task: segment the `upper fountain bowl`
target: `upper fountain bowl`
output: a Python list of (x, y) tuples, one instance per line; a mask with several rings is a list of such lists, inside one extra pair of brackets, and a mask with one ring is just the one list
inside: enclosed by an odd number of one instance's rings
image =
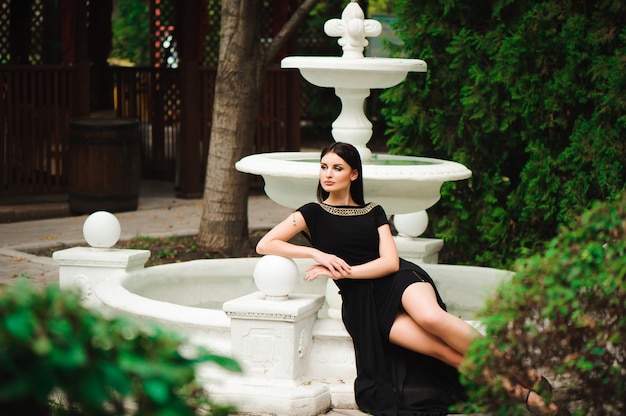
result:
[(293, 56), (284, 58), (281, 62), (282, 68), (298, 68), (305, 79), (314, 85), (324, 87), (362, 89), (379, 89), (392, 87), (403, 81), (409, 72), (427, 72), (427, 65), (425, 61), (418, 59), (384, 58), (369, 57), (354, 59), (339, 57)]
[[(388, 215), (410, 213), (424, 210), (434, 205), (440, 198), (440, 189), (443, 182), (466, 179), (471, 176), (471, 171), (461, 164), (454, 162), (430, 158), (374, 154), (371, 159), (363, 164), (364, 193), (367, 201), (375, 202), (383, 206)], [(262, 176), (265, 184), (265, 193), (274, 201), (284, 206), (295, 209), (314, 199), (319, 181), (319, 153), (309, 152), (276, 152), (272, 153), (255, 154), (245, 157), (236, 163), (237, 170)]]

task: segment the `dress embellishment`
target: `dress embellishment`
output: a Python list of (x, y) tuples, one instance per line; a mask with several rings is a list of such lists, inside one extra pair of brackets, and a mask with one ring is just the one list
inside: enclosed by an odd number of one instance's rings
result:
[(322, 203), (319, 203), (320, 207), (329, 213), (334, 215), (343, 216), (355, 216), (364, 215), (370, 212), (374, 208), (379, 204), (371, 202), (366, 205), (362, 207), (337, 207)]

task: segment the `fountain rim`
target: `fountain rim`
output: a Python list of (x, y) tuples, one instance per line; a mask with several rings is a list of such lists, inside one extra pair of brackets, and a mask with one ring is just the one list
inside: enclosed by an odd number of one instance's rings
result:
[(334, 56), (290, 56), (282, 59), (281, 64), (281, 68), (313, 69), (362, 71), (403, 72), (427, 72), (427, 64), (424, 60), (409, 58), (389, 58), (369, 57), (349, 58)]
[(156, 300), (135, 293), (126, 288), (124, 284), (125, 279), (133, 278), (132, 274), (121, 277), (110, 278), (100, 283), (94, 290), (94, 294), (103, 305), (115, 311), (175, 324), (182, 324), (201, 327), (207, 326), (227, 328), (231, 321), (223, 310), (203, 308)]
[[(372, 165), (363, 160), (363, 178), (368, 181), (389, 181), (393, 180), (428, 181), (438, 180), (447, 181), (468, 179), (472, 174), (471, 170), (459, 163), (440, 159), (422, 157), (379, 154), (373, 154), (373, 158), (385, 160), (406, 160), (429, 163), (425, 165)], [(319, 171), (319, 152), (272, 152), (266, 153), (253, 154), (243, 158), (236, 163), (236, 169), (241, 172), (262, 175), (270, 175), (276, 177), (307, 178), (317, 178)], [(316, 162), (308, 162), (300, 159), (312, 159)]]
[[(208, 264), (224, 266), (243, 261), (249, 266), (259, 261), (261, 257), (245, 258), (205, 259), (186, 262), (152, 266), (105, 279), (93, 288), (94, 294), (99, 301), (113, 311), (127, 313), (136, 316), (176, 324), (181, 324), (187, 327), (202, 327), (227, 328), (230, 324), (230, 319), (222, 309), (213, 309), (183, 305), (176, 303), (152, 299), (136, 293), (129, 289), (127, 282), (142, 273), (156, 273), (174, 268), (191, 267), (200, 267), (204, 270)], [(514, 273), (508, 270), (477, 266), (428, 263), (422, 265), (433, 277), (438, 284), (442, 284), (440, 273), (447, 273), (464, 271), (466, 276), (472, 276), (484, 282), (486, 278), (495, 283), (505, 281), (511, 278)], [(307, 259), (294, 259), (298, 265), (299, 270), (304, 270), (311, 262)], [(417, 262), (408, 255), (407, 260)]]

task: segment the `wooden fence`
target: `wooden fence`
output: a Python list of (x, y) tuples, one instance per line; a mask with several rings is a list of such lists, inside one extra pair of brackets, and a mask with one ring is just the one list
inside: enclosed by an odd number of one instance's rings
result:
[(68, 136), (72, 105), (73, 68), (65, 66), (0, 66), (0, 197), (65, 193), (67, 184), (66, 168), (68, 149)]
[[(0, 66), (0, 84), (2, 93), (0, 104), (0, 203), (10, 203), (19, 198), (67, 193), (67, 175), (69, 127), (72, 116), (72, 101), (75, 75), (71, 66)], [(140, 123), (142, 178), (176, 180), (181, 165), (188, 163), (200, 163), (199, 172), (205, 172), (209, 145), (215, 76), (215, 68), (201, 68), (198, 89), (201, 95), (201, 125), (199, 137), (191, 139), (191, 145), (200, 152), (180, 152), (181, 106), (179, 73), (176, 69), (124, 67), (112, 67), (115, 110), (117, 116), (138, 119)], [(255, 152), (294, 150), (300, 149), (300, 76), (292, 71), (272, 69), (266, 74), (255, 139)], [(181, 155), (190, 153), (196, 156), (193, 160), (182, 160)], [(203, 175), (193, 180), (203, 181)]]

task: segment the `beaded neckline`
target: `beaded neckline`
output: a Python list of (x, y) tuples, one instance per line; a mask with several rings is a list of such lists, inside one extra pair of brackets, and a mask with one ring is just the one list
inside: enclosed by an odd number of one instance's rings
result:
[(345, 206), (334, 206), (323, 203), (318, 203), (320, 207), (329, 213), (334, 215), (343, 216), (354, 216), (363, 215), (368, 213), (379, 204), (371, 202), (361, 207)]

